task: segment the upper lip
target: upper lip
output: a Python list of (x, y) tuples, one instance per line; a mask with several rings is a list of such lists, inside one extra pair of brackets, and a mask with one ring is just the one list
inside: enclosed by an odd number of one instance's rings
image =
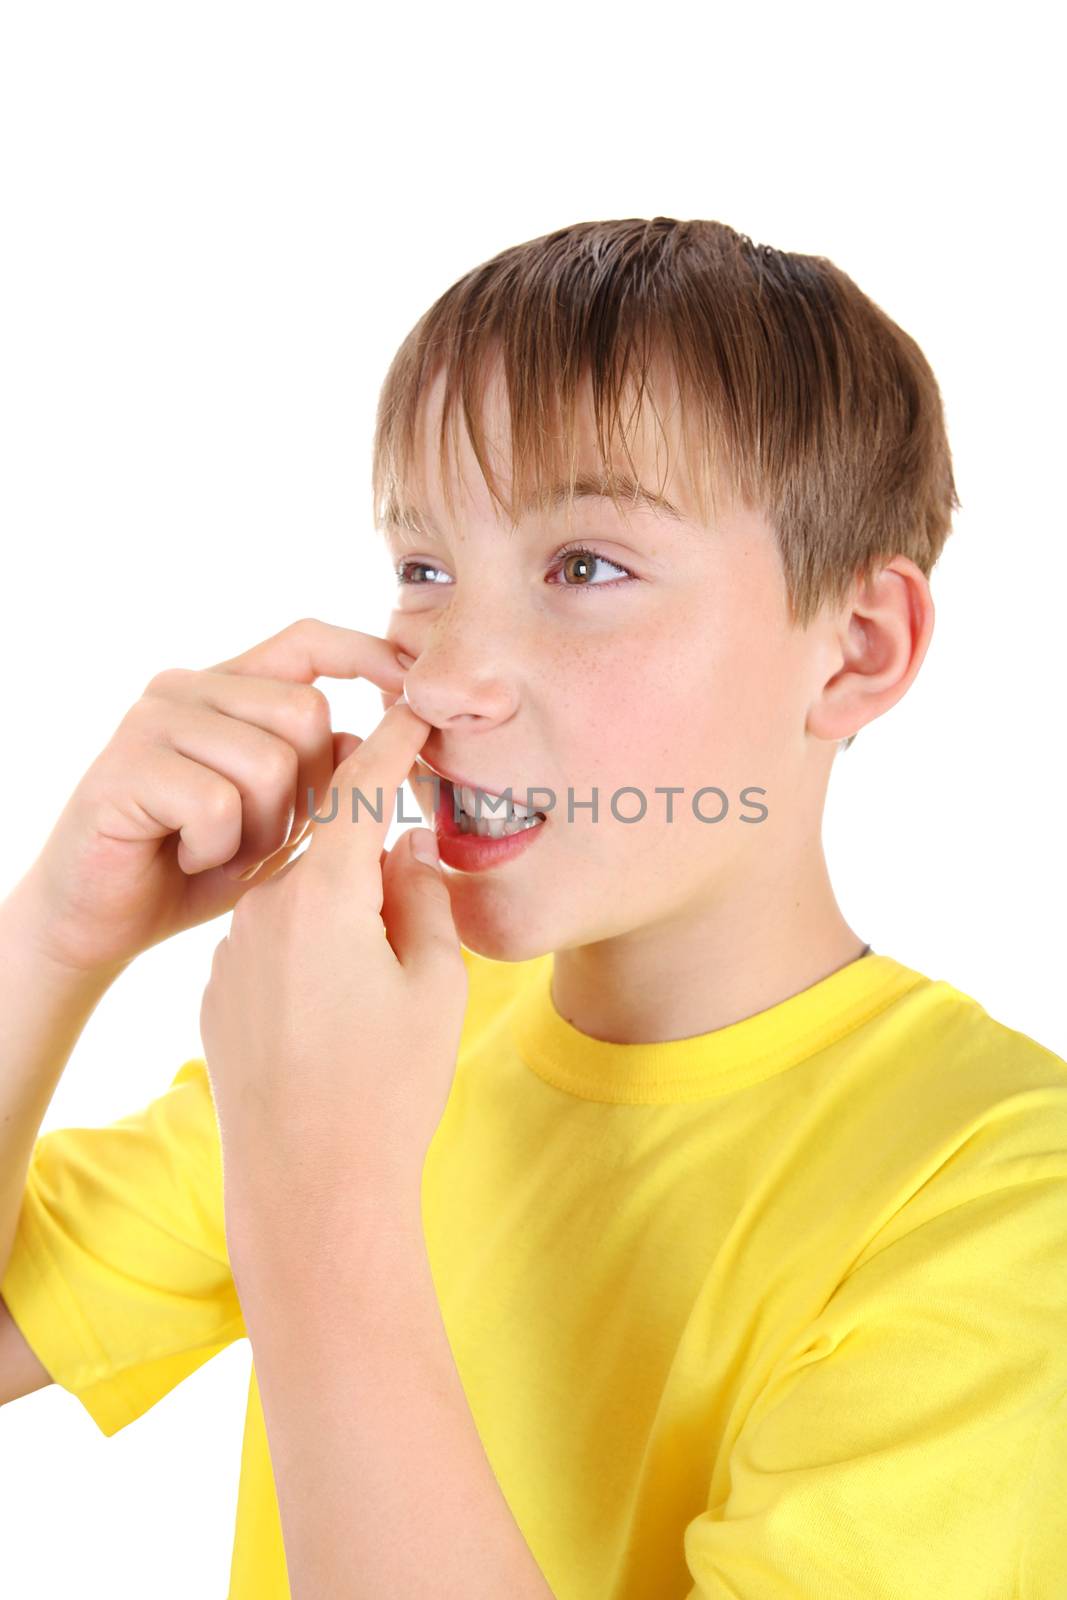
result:
[(468, 788), (472, 790), (477, 790), (487, 795), (499, 797), (509, 793), (514, 801), (518, 794), (529, 792), (512, 785), (503, 791), (497, 791), (482, 783), (446, 772), (442, 768), (436, 767), (424, 758), (420, 757), (422, 764), (428, 767), (431, 772), (449, 782), (456, 788)]

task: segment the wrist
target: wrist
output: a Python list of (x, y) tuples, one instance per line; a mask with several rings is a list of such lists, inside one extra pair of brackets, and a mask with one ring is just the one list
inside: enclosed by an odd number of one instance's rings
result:
[(402, 1262), (423, 1258), (426, 1249), (418, 1177), (411, 1186), (376, 1194), (364, 1186), (355, 1188), (340, 1184), (310, 1200), (288, 1192), (283, 1199), (239, 1178), (228, 1161), (224, 1181), (225, 1228), (230, 1266), (239, 1289), (262, 1291), (265, 1284), (286, 1285), (295, 1293), (311, 1284), (352, 1278), (356, 1285), (389, 1277)]
[(83, 967), (72, 962), (59, 951), (50, 935), (50, 916), (32, 868), (0, 902), (0, 951), (9, 971), (18, 970), (36, 989), (98, 1000), (129, 963), (124, 962), (106, 966)]

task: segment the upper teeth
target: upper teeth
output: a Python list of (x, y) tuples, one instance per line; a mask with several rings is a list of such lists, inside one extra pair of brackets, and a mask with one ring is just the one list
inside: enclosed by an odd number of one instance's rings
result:
[(505, 820), (512, 814), (518, 819), (523, 819), (532, 814), (530, 808), (522, 805), (516, 800), (511, 800), (512, 813), (508, 812), (507, 796), (490, 796), (486, 792), (463, 786), (458, 791), (462, 808), (471, 818), (482, 815), (489, 811), (489, 820)]
[[(501, 838), (535, 826), (543, 819), (543, 814), (534, 812), (513, 799), (509, 802), (507, 796), (494, 796), (467, 786), (457, 788), (461, 809), (459, 819), (459, 830), (485, 837)], [(487, 816), (480, 813), (488, 808), (486, 802), (492, 802), (492, 814)]]

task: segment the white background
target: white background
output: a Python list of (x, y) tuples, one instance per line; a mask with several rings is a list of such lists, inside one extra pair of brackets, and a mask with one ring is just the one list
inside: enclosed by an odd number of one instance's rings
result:
[[(395, 348), (427, 305), (462, 273), (507, 246), (582, 219), (662, 215), (718, 218), (764, 243), (829, 256), (921, 344), (942, 386), (962, 509), (932, 581), (937, 627), (912, 690), (836, 762), (823, 839), (845, 919), (877, 949), (973, 994), (993, 1016), (1067, 1056), (1063, 992), (1063, 313), (1058, 57), (1037, 4), (986, 10), (960, 6), (448, 6), (225, 4), (35, 4), (0, 9), (0, 500), (5, 783), (0, 794), (0, 893), (32, 862), (73, 786), (156, 670), (212, 665), (306, 614), (381, 634), (387, 621), (393, 578), (371, 524), (370, 441), (378, 389)], [(9, 1595), (224, 1596), (228, 1574), (250, 1347), (242, 1340), (209, 1363), (133, 1425), (107, 1441), (70, 1394), (54, 1385), (0, 1412), (0, 1546)], [(50, 1105), (43, 1128), (110, 1121), (163, 1092), (183, 1058), (199, 1052), (198, 1005), (222, 922), (147, 952), (99, 1004)], [(338, 727), (365, 733), (381, 714), (374, 686), (325, 682)]]

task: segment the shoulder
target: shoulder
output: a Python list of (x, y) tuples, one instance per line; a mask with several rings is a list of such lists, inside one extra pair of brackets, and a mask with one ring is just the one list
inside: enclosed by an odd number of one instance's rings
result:
[(1067, 1061), (1032, 1036), (1000, 1019), (963, 988), (943, 978), (933, 979), (919, 971), (894, 961), (894, 969), (913, 980), (879, 1018), (879, 1044), (893, 1053), (901, 1075), (913, 1090), (934, 1098), (955, 1088), (966, 1101), (998, 1100), (1027, 1090), (1046, 1090), (1057, 1100), (1067, 1093)]
[(1023, 1030), (997, 1018), (972, 995), (943, 979), (930, 986), (932, 1040), (941, 1044), (945, 1062), (995, 1104), (1007, 1099), (1016, 1102), (1020, 1110), (1027, 1105), (1052, 1113), (1067, 1147), (1067, 1130), (1061, 1118), (1067, 1114), (1067, 1061)]
[(868, 1163), (867, 1176), (883, 1210), (854, 1268), (901, 1240), (928, 1241), (944, 1250), (956, 1234), (966, 1251), (970, 1229), (983, 1235), (992, 1255), (996, 1245), (1007, 1270), (1022, 1271), (1022, 1259), (1029, 1251), (1038, 1273), (1062, 1269), (1067, 1255), (1067, 1061), (1026, 1033), (999, 1020), (971, 995), (940, 979), (915, 986), (898, 1005), (890, 1051), (872, 1068), (863, 1134)]

